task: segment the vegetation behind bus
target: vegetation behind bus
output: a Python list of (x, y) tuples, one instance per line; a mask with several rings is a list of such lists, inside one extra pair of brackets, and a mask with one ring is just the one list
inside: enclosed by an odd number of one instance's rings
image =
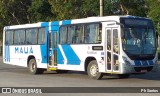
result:
[[(47, 21), (62, 20), (66, 19), (85, 18), (83, 17), (98, 16), (99, 14), (99, 0), (1, 0), (0, 5), (1, 6), (0, 11), (0, 39), (2, 42), (2, 31), (4, 26), (9, 25), (13, 25), (29, 23)], [(153, 20), (155, 25), (158, 29), (159, 33), (160, 33), (160, 6), (159, 7), (160, 1), (158, 0), (104, 0), (104, 15), (133, 15), (145, 17), (149, 17)]]

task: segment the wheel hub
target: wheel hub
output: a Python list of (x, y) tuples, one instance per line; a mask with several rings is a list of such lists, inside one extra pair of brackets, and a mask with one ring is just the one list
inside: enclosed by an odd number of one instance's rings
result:
[(92, 76), (96, 76), (98, 73), (98, 67), (96, 65), (92, 65), (94, 66), (91, 66), (90, 72)]
[(34, 62), (32, 63), (31, 64), (30, 70), (33, 72), (35, 70), (35, 66)]

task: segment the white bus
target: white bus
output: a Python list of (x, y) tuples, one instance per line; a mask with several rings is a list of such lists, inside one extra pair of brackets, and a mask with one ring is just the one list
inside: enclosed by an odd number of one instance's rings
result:
[(84, 71), (88, 73), (89, 77), (96, 79), (101, 79), (104, 74), (117, 74), (121, 78), (127, 78), (133, 73), (144, 73), (148, 72), (152, 70), (156, 67), (158, 63), (157, 46), (157, 34), (155, 30), (151, 19), (134, 16), (126, 16), (114, 16), (94, 17), (90, 17), (81, 19), (69, 20), (58, 21), (48, 22), (43, 22), (31, 24), (8, 26), (4, 27), (3, 40), (3, 59), (4, 63), (9, 64), (21, 66), (28, 67), (31, 73), (36, 74), (42, 74), (45, 70), (49, 71), (51, 70), (56, 71), (59, 73), (66, 72), (70, 70), (79, 71)]

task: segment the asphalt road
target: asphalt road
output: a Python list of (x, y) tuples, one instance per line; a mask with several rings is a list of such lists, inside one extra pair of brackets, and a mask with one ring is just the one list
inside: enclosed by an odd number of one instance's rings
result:
[[(94, 80), (89, 78), (86, 73), (80, 72), (75, 72), (71, 71), (67, 73), (63, 74), (58, 74), (54, 72), (45, 72), (44, 74), (40, 75), (33, 75), (29, 73), (27, 68), (20, 67), (11, 65), (4, 64), (2, 61), (2, 57), (0, 57), (0, 87), (160, 87), (160, 70), (159, 70), (156, 72), (150, 72), (145, 74), (135, 75), (131, 75), (130, 78), (124, 79), (119, 79), (115, 76), (104, 76), (102, 80)], [(38, 96), (44, 96), (42, 95), (49, 96), (76, 96), (106, 96), (110, 95), (115, 96), (136, 96), (160, 96), (160, 94), (158, 93), (113, 93), (54, 93), (50, 94), (33, 94), (31, 95)], [(29, 96), (32, 94), (0, 94), (2, 96), (15, 96), (19, 95), (24, 96)], [(131, 90), (129, 88), (125, 90), (127, 91)]]

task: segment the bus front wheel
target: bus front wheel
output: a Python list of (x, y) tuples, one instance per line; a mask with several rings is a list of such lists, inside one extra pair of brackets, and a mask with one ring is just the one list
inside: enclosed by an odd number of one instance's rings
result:
[(37, 64), (35, 59), (30, 59), (29, 64), (29, 70), (31, 74), (41, 74), (45, 71), (43, 70), (45, 69), (37, 68)]
[(104, 76), (103, 75), (100, 71), (99, 73), (98, 65), (96, 60), (94, 60), (90, 62), (87, 68), (87, 72), (90, 78), (91, 77), (93, 79), (99, 80), (100, 79)]

